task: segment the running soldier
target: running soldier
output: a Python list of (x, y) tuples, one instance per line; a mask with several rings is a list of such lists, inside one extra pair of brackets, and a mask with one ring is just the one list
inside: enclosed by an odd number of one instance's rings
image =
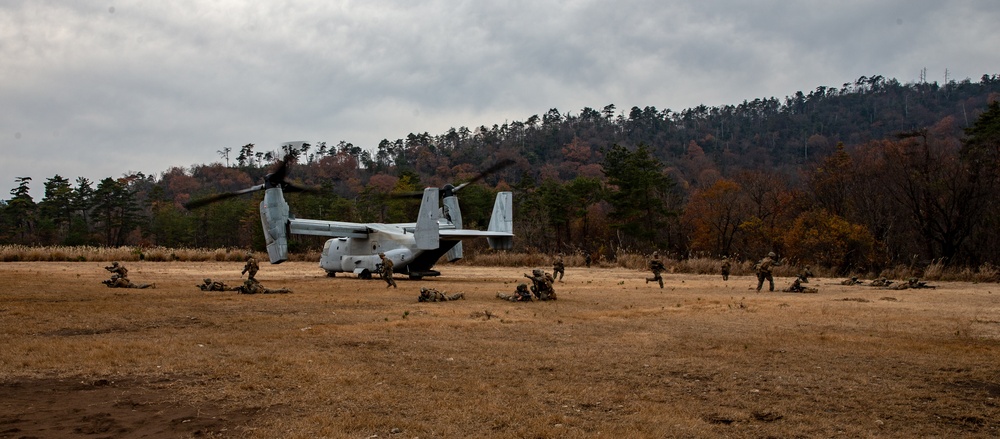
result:
[(722, 277), (724, 281), (728, 281), (728, 278), (730, 274), (731, 268), (731, 263), (728, 258), (724, 256), (722, 259), (721, 270)]
[(527, 284), (522, 283), (517, 286), (515, 293), (511, 295), (501, 293), (497, 293), (496, 297), (505, 300), (515, 302), (532, 302), (532, 297), (531, 293), (528, 288)]
[(661, 289), (664, 288), (664, 283), (661, 274), (665, 269), (665, 267), (661, 260), (660, 260), (658, 252), (654, 252), (651, 259), (648, 264), (649, 269), (653, 274), (653, 278), (646, 278), (647, 285), (650, 281), (658, 282)]
[(781, 265), (780, 262), (775, 260), (776, 256), (775, 252), (769, 252), (767, 256), (759, 261), (756, 267), (756, 272), (758, 280), (758, 284), (756, 288), (757, 293), (761, 291), (763, 284), (766, 279), (769, 283), (769, 291), (774, 292), (774, 282), (772, 272), (773, 267)]
[(418, 297), (418, 302), (439, 302), (456, 300), (461, 299), (465, 299), (465, 295), (461, 292), (450, 295), (440, 292), (433, 288), (421, 287), (419, 296)]
[(380, 270), (382, 278), (387, 282), (387, 288), (392, 287), (397, 288), (396, 283), (393, 278), (393, 269), (394, 265), (391, 259), (387, 258), (384, 253), (379, 253), (379, 257), (381, 258), (381, 270)]
[(248, 280), (255, 280), (255, 276), (259, 269), (259, 265), (252, 253), (248, 253), (246, 257), (246, 263), (241, 275), (248, 274)]
[(524, 277), (531, 279), (533, 284), (531, 287), (531, 291), (538, 299), (543, 301), (552, 300), (556, 300), (556, 294), (552, 285), (553, 279), (548, 273), (544, 273), (542, 269), (534, 269), (531, 275), (524, 273)]
[(282, 288), (280, 289), (271, 289), (265, 288), (258, 280), (250, 278), (243, 282), (244, 284), (233, 289), (240, 294), (285, 294), (293, 292), (289, 289)]
[(562, 281), (564, 274), (565, 267), (563, 259), (563, 255), (560, 251), (555, 258), (553, 265), (553, 271), (552, 275), (554, 279), (558, 279), (559, 282), (563, 282)]

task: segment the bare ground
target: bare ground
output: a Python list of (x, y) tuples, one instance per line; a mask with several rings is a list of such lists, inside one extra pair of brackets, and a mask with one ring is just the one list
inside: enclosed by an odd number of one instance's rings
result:
[[(938, 282), (938, 288), (901, 291), (839, 285), (839, 279), (814, 279), (819, 294), (754, 293), (750, 277), (668, 275), (665, 290), (644, 282), (645, 273), (631, 270), (569, 268), (557, 302), (509, 303), (494, 298), (496, 291), (511, 292), (528, 269), (441, 265), (442, 278), (399, 282), (399, 289), (386, 289), (382, 281), (324, 277), (312, 262), (264, 266), (257, 277), (269, 288), (293, 288), (293, 294), (253, 296), (201, 291), (194, 287), (206, 276), (237, 284), (241, 263), (129, 263), (132, 281), (157, 283), (153, 290), (110, 290), (99, 283), (107, 274), (98, 263), (0, 263), (0, 438), (99, 437), (383, 437), (997, 437), (1000, 433), (1000, 285)], [(443, 303), (416, 303), (421, 285), (466, 294), (467, 300)], [(776, 279), (779, 290), (792, 279)]]

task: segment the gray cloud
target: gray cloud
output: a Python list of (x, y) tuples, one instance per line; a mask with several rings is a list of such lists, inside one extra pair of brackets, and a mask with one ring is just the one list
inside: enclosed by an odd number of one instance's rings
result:
[(441, 133), (450, 128), (522, 120), (556, 107), (563, 112), (614, 104), (621, 110), (646, 105), (679, 110), (701, 104), (718, 105), (809, 90), (821, 85), (837, 86), (863, 75), (879, 74), (906, 82), (917, 80), (920, 70), (927, 67), (929, 80), (943, 82), (946, 68), (955, 80), (998, 72), (1000, 4), (990, 1), (776, 2), (555, 1), (551, 2), (361, 1), (217, 2), (180, 1), (168, 2), (119, 1), (105, 4), (67, 0), (42, 2), (8, 1), (0, 6), (0, 136), (0, 188), (5, 199), (17, 176), (33, 176), (33, 196), (42, 197), (41, 182), (54, 175), (98, 179), (134, 170), (155, 174), (172, 167), (219, 160), (216, 150), (255, 142), (259, 150), (276, 149), (284, 140), (345, 141), (373, 149), (382, 138), (397, 139), (411, 132)]

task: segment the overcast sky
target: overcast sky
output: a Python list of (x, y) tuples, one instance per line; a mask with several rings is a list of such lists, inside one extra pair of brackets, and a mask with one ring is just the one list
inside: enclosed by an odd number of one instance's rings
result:
[(373, 150), (381, 139), (395, 140), (413, 132), (443, 133), (452, 127), (500, 124), (542, 114), (551, 108), (576, 114), (583, 108), (650, 106), (678, 111), (702, 104), (714, 106), (834, 86), (873, 74), (915, 83), (925, 67), (928, 81), (959, 80), (1000, 73), (1000, 2), (994, 0), (690, 1), (643, 0), (595, 1), (360, 1), (338, 0), (244, 1), (176, 0), (172, 1), (0, 0), (0, 199), (9, 199), (15, 177), (32, 176), (32, 194), (39, 202), (44, 180), (58, 174), (71, 180), (84, 176), (94, 181), (136, 170), (156, 176), (169, 168), (220, 161), (217, 150), (254, 143), (259, 151), (277, 150), (284, 141), (347, 142)]

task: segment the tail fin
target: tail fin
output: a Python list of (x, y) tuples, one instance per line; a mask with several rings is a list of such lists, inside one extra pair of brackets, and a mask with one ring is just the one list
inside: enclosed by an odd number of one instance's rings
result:
[[(446, 219), (453, 224), (456, 229), (462, 229), (463, 225), (462, 216), (457, 197), (453, 195), (443, 198), (444, 210), (444, 214)], [(450, 263), (464, 258), (463, 242), (459, 241), (446, 253), (446, 258)]]
[[(512, 204), (512, 192), (499, 192), (496, 198), (488, 229), (489, 231), (513, 233)], [(488, 243), (492, 249), (508, 250), (512, 248), (513, 244), (513, 236), (508, 237), (488, 237)]]
[(272, 264), (277, 264), (287, 260), (287, 233), (289, 208), (283, 197), (281, 187), (274, 187), (265, 190), (264, 200), (260, 204), (261, 220), (269, 258)]
[(440, 239), (438, 219), (440, 214), (438, 201), (439, 193), (439, 188), (425, 188), (414, 233), (416, 244), (419, 249), (426, 250), (438, 249), (440, 243)]

